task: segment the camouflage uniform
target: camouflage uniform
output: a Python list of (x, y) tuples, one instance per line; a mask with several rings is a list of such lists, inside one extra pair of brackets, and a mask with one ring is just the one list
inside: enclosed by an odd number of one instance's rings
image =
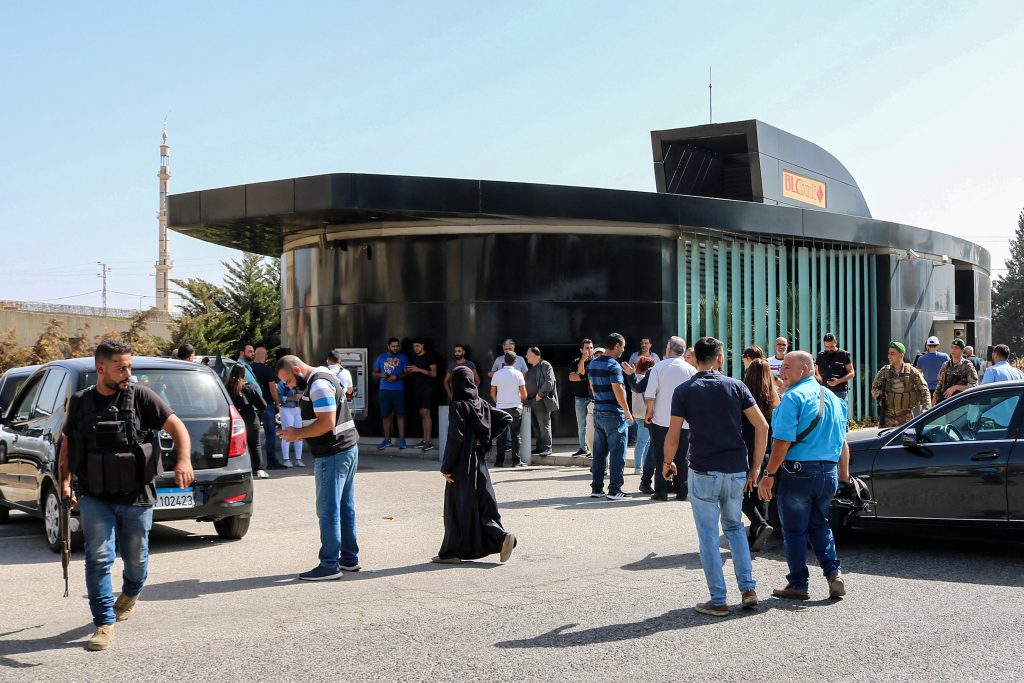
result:
[(977, 385), (979, 380), (977, 371), (972, 362), (965, 355), (958, 364), (951, 359), (942, 365), (936, 386), (936, 390), (932, 400), (934, 404), (941, 402), (944, 394), (947, 389), (954, 386), (963, 385), (969, 388)]
[(871, 394), (878, 401), (885, 400), (886, 404), (883, 427), (892, 427), (901, 425), (909, 421), (914, 415), (915, 408), (928, 409), (931, 405), (931, 394), (922, 373), (916, 368), (905, 362), (898, 373), (891, 365), (885, 365), (878, 373), (872, 383)]

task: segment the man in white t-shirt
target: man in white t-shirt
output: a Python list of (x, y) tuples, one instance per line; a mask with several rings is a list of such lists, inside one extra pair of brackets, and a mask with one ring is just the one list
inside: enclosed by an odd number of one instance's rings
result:
[(778, 389), (781, 394), (784, 389), (784, 384), (783, 380), (780, 376), (780, 372), (786, 355), (789, 349), (788, 340), (784, 337), (779, 337), (774, 341), (775, 353), (767, 359), (772, 373), (775, 378), (777, 391)]
[[(518, 467), (527, 466), (520, 459), (520, 428), (523, 412), (523, 405), (527, 397), (524, 374), (516, 368), (517, 355), (513, 352), (506, 352), (504, 356), (504, 366), (494, 373), (491, 379), (491, 398), (497, 408), (506, 412), (513, 417), (509, 428), (512, 439), (512, 451), (511, 466)], [(508, 445), (504, 437), (498, 437), (495, 467), (504, 467), (505, 452)]]
[(328, 353), (325, 364), (329, 371), (338, 377), (340, 383), (345, 391), (345, 395), (348, 401), (351, 401), (354, 393), (354, 387), (351, 372), (342, 365), (342, 357), (340, 351), (333, 350)]
[[(656, 464), (653, 491), (646, 491), (641, 487), (641, 492), (652, 492), (651, 500), (667, 501), (669, 484), (664, 478), (661, 466), (665, 439), (670, 427), (672, 397), (675, 389), (695, 375), (698, 371), (683, 359), (686, 348), (685, 340), (673, 335), (669, 340), (666, 350), (666, 358), (658, 363), (650, 370), (648, 382), (644, 396), (647, 408), (645, 422), (651, 432), (649, 460)], [(677, 499), (685, 500), (688, 492), (687, 454), (689, 441), (689, 425), (684, 421), (675, 460), (678, 472), (672, 483)]]

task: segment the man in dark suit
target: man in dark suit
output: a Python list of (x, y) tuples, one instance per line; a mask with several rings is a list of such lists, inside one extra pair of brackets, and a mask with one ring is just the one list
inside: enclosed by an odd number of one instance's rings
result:
[(551, 414), (558, 409), (557, 387), (553, 368), (550, 363), (542, 359), (540, 350), (536, 347), (530, 347), (526, 356), (529, 368), (525, 378), (528, 401), (536, 434), (536, 445), (531, 455), (551, 456), (552, 450)]

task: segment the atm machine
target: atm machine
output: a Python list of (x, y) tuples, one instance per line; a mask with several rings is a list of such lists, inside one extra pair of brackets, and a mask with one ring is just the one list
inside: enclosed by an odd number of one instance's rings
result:
[(354, 419), (359, 420), (365, 419), (367, 414), (367, 402), (368, 392), (367, 385), (368, 363), (368, 350), (364, 348), (338, 348), (334, 349), (341, 354), (341, 364), (351, 373), (354, 391), (350, 405), (350, 409)]

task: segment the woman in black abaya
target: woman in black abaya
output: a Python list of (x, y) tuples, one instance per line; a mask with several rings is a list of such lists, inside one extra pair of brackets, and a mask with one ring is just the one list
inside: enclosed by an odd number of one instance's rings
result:
[(463, 366), (455, 369), (452, 374), (453, 397), (449, 409), (448, 434), (441, 471), (447, 483), (444, 496), (444, 537), (440, 551), (431, 561), (453, 564), (499, 553), (501, 563), (508, 560), (516, 544), (515, 536), (505, 530), (502, 525), (493, 488), (484, 459), (494, 439), (502, 437), (512, 419), (510, 415), (489, 405), (480, 398), (470, 369)]

